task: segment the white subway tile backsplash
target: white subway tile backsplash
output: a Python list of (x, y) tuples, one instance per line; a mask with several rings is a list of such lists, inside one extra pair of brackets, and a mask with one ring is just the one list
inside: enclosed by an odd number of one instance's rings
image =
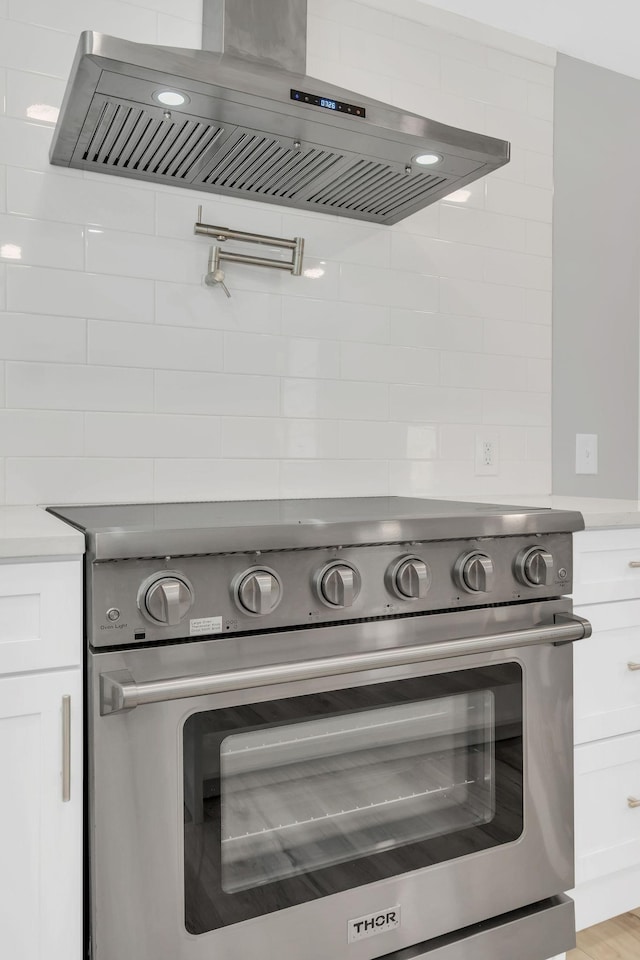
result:
[(81, 457), (84, 453), (84, 414), (80, 412), (62, 412), (42, 410), (0, 410), (0, 449), (6, 457), (52, 457), (71, 456)]
[[(57, 167), (47, 162), (54, 121), (80, 30), (93, 29), (144, 42), (199, 47), (202, 0), (105, 0), (0, 0), (0, 101), (0, 310), (0, 394), (0, 502), (29, 502), (407, 494), (452, 497), (546, 492), (550, 485), (550, 418), (552, 143), (553, 69), (410, 19), (361, 0), (309, 0), (308, 72), (447, 124), (503, 136), (513, 144), (510, 164), (390, 228), (358, 221)], [(200, 202), (204, 222), (267, 235), (305, 238), (304, 277), (228, 263), (224, 269), (232, 298), (204, 285), (210, 241), (192, 234)], [(495, 437), (501, 454), (497, 477), (475, 476), (475, 440), (480, 431)], [(288, 252), (265, 247), (265, 255), (284, 259)]]
[(66, 363), (83, 363), (87, 360), (86, 329), (86, 322), (80, 318), (11, 313), (0, 313), (0, 342), (3, 359), (8, 360), (44, 361)]
[(109, 458), (58, 458), (38, 456), (33, 458), (6, 458), (6, 504), (46, 504), (55, 503), (148, 501), (153, 499), (153, 461), (141, 459)]
[(88, 324), (88, 363), (96, 364), (157, 369), (180, 370), (218, 371), (223, 369), (223, 336), (219, 332), (192, 328), (172, 327), (157, 324), (119, 323), (91, 320)]
[(10, 213), (28, 217), (108, 228), (123, 229), (140, 233), (154, 233), (154, 193), (139, 190), (127, 185), (126, 179), (114, 184), (110, 178), (103, 178), (102, 182), (82, 179), (82, 173), (72, 177), (14, 168), (9, 168), (7, 175), (7, 187), (8, 209)]
[(142, 411), (153, 409), (153, 372), (148, 370), (135, 370), (79, 364), (75, 365), (46, 363), (6, 362), (6, 386), (7, 406), (13, 408), (69, 410)]
[(132, 322), (153, 322), (154, 289), (151, 281), (130, 278), (107, 276), (82, 272), (15, 265), (11, 264), (7, 269), (7, 308), (13, 311), (44, 314), (51, 313), (68, 316)]
[(164, 459), (155, 461), (155, 475), (154, 494), (157, 501), (232, 500), (252, 498), (271, 499), (279, 496), (280, 466), (278, 461), (258, 460), (201, 459)]
[(160, 412), (186, 414), (257, 416), (277, 416), (279, 412), (280, 398), (279, 380), (273, 377), (157, 370), (155, 374), (155, 409)]
[(44, 221), (8, 215), (0, 215), (0, 260), (38, 266), (61, 267), (80, 270), (84, 265), (84, 238), (82, 228), (78, 226)]
[(99, 457), (107, 455), (128, 458), (208, 458), (221, 456), (221, 427), (219, 418), (208, 416), (184, 416), (154, 413), (150, 414), (116, 413), (85, 413), (85, 428), (84, 455), (88, 457)]

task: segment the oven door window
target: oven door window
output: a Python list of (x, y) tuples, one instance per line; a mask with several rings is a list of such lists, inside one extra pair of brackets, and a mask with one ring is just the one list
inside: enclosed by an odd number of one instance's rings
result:
[(516, 840), (523, 828), (522, 748), (522, 671), (515, 663), (196, 713), (184, 725), (184, 808), (185, 924), (190, 933), (199, 934), (269, 912)]

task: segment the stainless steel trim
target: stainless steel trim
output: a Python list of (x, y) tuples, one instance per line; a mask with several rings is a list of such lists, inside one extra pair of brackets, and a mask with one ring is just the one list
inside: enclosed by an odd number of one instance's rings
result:
[(268, 235), (264, 235), (207, 224), (201, 221), (202, 211), (202, 206), (198, 207), (198, 220), (194, 227), (194, 234), (212, 237), (221, 242), (228, 240), (242, 241), (295, 250), (297, 245), (297, 240), (291, 240)]
[(591, 635), (590, 624), (581, 618), (555, 614), (553, 623), (526, 629), (399, 648), (392, 648), (363, 653), (290, 663), (284, 663), (253, 669), (235, 670), (217, 674), (178, 677), (138, 683), (128, 671), (101, 674), (101, 716), (130, 710), (140, 705), (286, 683), (313, 680), (324, 677), (337, 676), (369, 670), (396, 667), (435, 660), (547, 643), (553, 644), (573, 642)]
[(518, 956), (518, 960), (538, 960), (563, 953), (575, 946), (575, 913), (573, 901), (565, 895), (558, 895), (543, 901), (495, 918), (491, 920), (421, 944), (385, 955), (385, 960), (467, 960), (471, 957), (475, 960), (493, 960)]
[(627, 803), (630, 808), (636, 808), (640, 807), (640, 799), (633, 797), (628, 797)]
[(69, 802), (71, 798), (71, 698), (69, 694), (62, 697), (62, 802)]
[(635, 568), (640, 568), (640, 561), (630, 561), (629, 563), (629, 567), (632, 568), (637, 569)]
[(630, 671), (640, 671), (640, 663), (634, 662), (628, 662), (627, 666)]

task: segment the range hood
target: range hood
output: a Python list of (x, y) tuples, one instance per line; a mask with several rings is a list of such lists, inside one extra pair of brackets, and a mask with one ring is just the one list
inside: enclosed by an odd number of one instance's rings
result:
[(395, 223), (510, 161), (508, 142), (447, 126), (310, 77), (306, 76), (306, 0), (204, 0), (203, 51), (139, 44), (88, 31), (81, 36), (51, 147), (50, 159), (53, 164), (216, 193), (385, 224)]

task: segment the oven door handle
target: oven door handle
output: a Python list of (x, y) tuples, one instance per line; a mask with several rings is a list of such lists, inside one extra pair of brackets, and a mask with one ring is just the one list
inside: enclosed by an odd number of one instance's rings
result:
[(554, 622), (520, 630), (361, 653), (210, 674), (137, 682), (128, 671), (101, 674), (101, 714), (106, 715), (130, 710), (140, 705), (295, 682), (349, 674), (364, 671), (404, 666), (439, 659), (486, 653), (546, 643), (559, 645), (576, 641), (591, 636), (591, 626), (588, 621), (574, 615), (554, 614)]

